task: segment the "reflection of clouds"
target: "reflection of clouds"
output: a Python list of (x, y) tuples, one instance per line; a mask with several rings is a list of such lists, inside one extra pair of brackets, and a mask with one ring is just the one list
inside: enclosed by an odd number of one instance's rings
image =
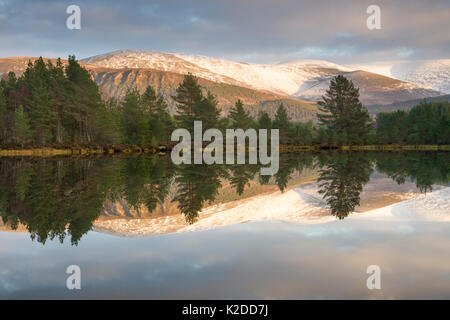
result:
[[(4, 248), (0, 262), (0, 297), (69, 298), (198, 298), (409, 298), (450, 297), (450, 260), (450, 228), (449, 224), (427, 223), (418, 223), (406, 226), (400, 222), (357, 221), (349, 219), (321, 225), (295, 225), (287, 223), (271, 222), (238, 225), (213, 231), (135, 239), (117, 238), (94, 233), (89, 233), (79, 247), (62, 246), (55, 242), (37, 246), (29, 241), (26, 234)], [(65, 268), (70, 264), (79, 264), (82, 271), (82, 291), (72, 292), (65, 289)], [(382, 272), (382, 291), (369, 291), (366, 287), (366, 267), (371, 264), (380, 265)], [(32, 250), (38, 254), (38, 258), (23, 253)], [(415, 233), (401, 231), (409, 228), (416, 229)], [(0, 241), (4, 240), (5, 233), (0, 233)]]

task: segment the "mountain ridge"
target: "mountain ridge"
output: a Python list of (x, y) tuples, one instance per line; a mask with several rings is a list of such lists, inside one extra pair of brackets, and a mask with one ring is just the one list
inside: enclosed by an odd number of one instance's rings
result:
[[(364, 105), (371, 106), (389, 105), (411, 100), (420, 100), (431, 97), (442, 96), (441, 92), (425, 88), (406, 82), (374, 73), (353, 69), (322, 60), (299, 59), (270, 65), (236, 62), (204, 56), (176, 53), (164, 53), (148, 50), (119, 50), (79, 60), (81, 64), (89, 71), (98, 85), (105, 99), (114, 98), (121, 99), (128, 89), (134, 86), (142, 93), (148, 85), (152, 86), (167, 99), (171, 113), (176, 113), (176, 105), (172, 98), (177, 87), (187, 72), (197, 76), (202, 87), (216, 95), (223, 116), (226, 116), (237, 99), (241, 99), (252, 116), (256, 117), (261, 110), (267, 111), (272, 118), (278, 104), (283, 102), (288, 110), (288, 115), (294, 120), (315, 120), (317, 111), (315, 104), (326, 91), (332, 77), (341, 74), (351, 79), (360, 89), (360, 98)], [(0, 77), (5, 77), (8, 71), (13, 71), (19, 76), (25, 69), (29, 61), (35, 61), (36, 57), (9, 57), (0, 59)], [(45, 59), (55, 63), (56, 59)], [(64, 64), (68, 60), (62, 60)]]
[[(147, 68), (164, 71), (169, 71), (179, 73), (191, 73), (199, 77), (213, 81), (246, 87), (258, 90), (263, 90), (278, 94), (306, 100), (318, 100), (324, 93), (331, 77), (341, 74), (348, 75), (361, 89), (361, 100), (366, 104), (387, 104), (410, 99), (417, 99), (441, 95), (441, 92), (389, 77), (374, 73), (366, 72), (361, 76), (362, 71), (353, 69), (327, 61), (321, 60), (300, 59), (274, 64), (258, 64), (237, 62), (199, 55), (176, 53), (162, 53), (144, 50), (120, 50), (88, 58), (81, 60), (92, 65), (113, 68)], [(370, 88), (370, 93), (364, 88)]]

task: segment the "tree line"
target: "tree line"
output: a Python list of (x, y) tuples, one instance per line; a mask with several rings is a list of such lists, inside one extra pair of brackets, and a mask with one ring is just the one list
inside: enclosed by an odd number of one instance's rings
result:
[(262, 110), (255, 119), (245, 108), (241, 100), (237, 101), (226, 117), (222, 117), (214, 95), (203, 90), (195, 76), (188, 74), (176, 90), (176, 94), (172, 97), (177, 106), (175, 115), (169, 114), (167, 102), (150, 86), (142, 94), (135, 88), (130, 88), (122, 100), (103, 100), (99, 88), (87, 70), (80, 65), (74, 56), (70, 56), (65, 66), (59, 58), (54, 65), (51, 61), (46, 62), (41, 58), (29, 63), (25, 72), (18, 79), (12, 71), (0, 83), (0, 145), (34, 146), (89, 144), (124, 144), (144, 147), (170, 144), (171, 132), (176, 128), (186, 128), (192, 132), (194, 120), (202, 120), (203, 130), (214, 128), (224, 130), (228, 128), (280, 130), (280, 145), (319, 145), (325, 147), (348, 145), (389, 144), (393, 143), (410, 144), (450, 144), (450, 104), (446, 102), (423, 103), (408, 111), (399, 111), (378, 114), (375, 121), (371, 119), (367, 110), (359, 100), (359, 90), (352, 81), (340, 75), (332, 79), (328, 90), (319, 102), (318, 122), (294, 122), (289, 119), (286, 108), (280, 103), (273, 119)]

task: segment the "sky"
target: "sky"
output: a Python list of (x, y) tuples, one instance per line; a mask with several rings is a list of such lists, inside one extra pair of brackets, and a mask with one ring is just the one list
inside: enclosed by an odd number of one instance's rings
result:
[[(264, 0), (172, 0), (154, 1), (132, 0), (124, 1), (90, 0), (86, 1), (28, 0), (0, 0), (0, 57), (23, 56), (66, 57), (71, 53), (80, 59), (117, 50), (132, 49), (198, 54), (243, 62), (262, 63), (275, 63), (298, 59), (320, 59), (345, 64), (370, 63), (381, 61), (436, 59), (450, 59), (450, 0), (392, 0), (388, 1), (372, 0), (338, 1)], [(66, 27), (67, 7), (74, 4), (81, 8), (81, 29), (70, 30)], [(373, 4), (380, 6), (381, 29), (369, 30), (366, 22), (369, 17), (367, 7)]]

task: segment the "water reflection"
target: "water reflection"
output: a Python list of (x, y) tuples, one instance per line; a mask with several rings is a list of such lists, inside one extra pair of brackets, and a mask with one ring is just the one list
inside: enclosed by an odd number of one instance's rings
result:
[(372, 162), (368, 154), (364, 153), (344, 154), (337, 153), (332, 156), (320, 157), (320, 176), (318, 180), (320, 190), (319, 193), (323, 195), (331, 210), (331, 214), (340, 219), (345, 218), (350, 213), (354, 211), (355, 207), (360, 204), (360, 195), (365, 184), (369, 182), (371, 173), (373, 172)]
[(305, 169), (317, 171), (320, 190), (330, 209), (330, 213), (340, 219), (344, 218), (360, 204), (360, 195), (374, 168), (390, 177), (400, 185), (409, 179), (415, 182), (418, 188), (424, 192), (431, 191), (433, 183), (448, 184), (450, 176), (450, 153), (440, 152), (403, 152), (385, 153), (353, 152), (315, 153), (283, 154), (280, 159), (280, 170), (272, 177), (259, 175), (260, 165), (173, 165), (169, 158), (143, 156), (121, 157), (47, 159), (8, 159), (0, 161), (0, 213), (2, 220), (14, 229), (20, 224), (25, 226), (33, 239), (43, 243), (48, 239), (58, 239), (62, 242), (69, 236), (72, 244), (77, 244), (83, 235), (87, 233), (103, 210), (105, 201), (125, 200), (130, 207), (138, 208), (144, 205), (151, 214), (168, 199), (178, 207), (188, 223), (196, 222), (199, 213), (206, 204), (215, 200), (225, 182), (230, 183), (238, 195), (242, 195), (251, 181), (256, 181), (260, 184), (275, 184), (282, 192), (286, 189), (293, 175), (302, 173)]

